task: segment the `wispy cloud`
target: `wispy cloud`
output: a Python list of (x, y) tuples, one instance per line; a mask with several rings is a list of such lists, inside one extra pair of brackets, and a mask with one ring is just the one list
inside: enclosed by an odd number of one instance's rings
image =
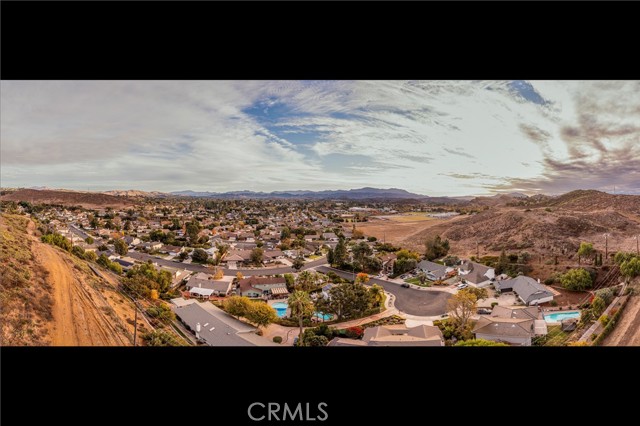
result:
[(261, 190), (347, 188), (362, 186), (400, 187), (420, 193), (436, 195), (463, 195), (480, 192), (512, 190), (558, 192), (583, 187), (607, 189), (615, 185), (623, 191), (638, 191), (640, 107), (639, 82), (409, 81), (130, 81), (32, 82), (2, 81), (0, 129), (3, 186), (51, 186), (100, 189), (115, 188), (221, 190), (248, 189)]

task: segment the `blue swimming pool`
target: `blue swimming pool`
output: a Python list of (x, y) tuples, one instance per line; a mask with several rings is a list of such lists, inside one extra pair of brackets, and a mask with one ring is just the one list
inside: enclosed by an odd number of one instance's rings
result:
[[(288, 304), (284, 302), (277, 302), (271, 305), (276, 311), (277, 317), (282, 318), (286, 316), (288, 307)], [(324, 321), (328, 321), (332, 318), (332, 314), (324, 314), (320, 312), (314, 312), (313, 316), (320, 320)]]
[(560, 322), (563, 320), (573, 318), (579, 318), (580, 316), (580, 312), (578, 311), (571, 311), (567, 312), (556, 312), (544, 315), (544, 318), (546, 322)]
[(272, 305), (272, 306), (276, 311), (277, 316), (281, 318), (282, 318), (287, 315), (286, 314), (288, 306), (288, 303), (278, 302), (273, 304)]

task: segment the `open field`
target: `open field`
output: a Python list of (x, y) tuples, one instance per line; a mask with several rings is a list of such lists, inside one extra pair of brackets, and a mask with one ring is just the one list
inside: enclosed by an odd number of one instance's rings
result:
[[(449, 219), (437, 219), (426, 216), (410, 215), (399, 215), (397, 216), (384, 216), (388, 219), (383, 219), (375, 217), (370, 218), (368, 222), (358, 223), (357, 228), (361, 230), (368, 236), (374, 236), (379, 240), (394, 244), (399, 244), (407, 240), (411, 240), (413, 236), (445, 223), (453, 223), (460, 220), (461, 216), (456, 217)], [(420, 250), (422, 250), (422, 242), (419, 243)]]

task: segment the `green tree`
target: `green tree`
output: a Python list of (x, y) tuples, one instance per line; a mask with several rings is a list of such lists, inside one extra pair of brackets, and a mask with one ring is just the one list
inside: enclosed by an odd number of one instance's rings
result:
[(292, 267), (296, 270), (300, 270), (304, 265), (305, 264), (304, 259), (301, 255), (298, 255), (294, 260), (292, 263)]
[(425, 240), (425, 258), (428, 260), (433, 260), (447, 255), (449, 251), (450, 247), (448, 239), (443, 241), (439, 235)]
[(189, 239), (189, 241), (193, 246), (193, 244), (197, 244), (198, 239), (198, 235), (201, 229), (199, 223), (196, 221), (192, 221), (187, 224), (186, 229), (186, 233)]
[(323, 308), (323, 312), (335, 314), (338, 318), (338, 320), (359, 318), (365, 315), (371, 308), (374, 302), (372, 293), (362, 284), (358, 283), (345, 283), (333, 286), (329, 292), (329, 300)]
[(620, 270), (622, 275), (626, 278), (632, 278), (640, 275), (640, 259), (636, 257), (631, 258), (631, 259), (623, 261), (620, 266)]
[(94, 243), (94, 239), (90, 236), (88, 236), (85, 240), (86, 243), (88, 244), (92, 244)]
[(71, 252), (71, 253), (80, 258), (83, 259), (85, 258), (85, 251), (82, 247), (78, 246), (73, 246)]
[(193, 261), (195, 262), (204, 263), (208, 260), (209, 257), (206, 251), (200, 248), (194, 250), (191, 256)]
[(116, 239), (114, 242), (114, 248), (117, 254), (121, 255), (122, 256), (126, 255), (128, 251), (128, 247), (126, 243), (121, 239)]
[(264, 254), (264, 250), (261, 248), (256, 247), (252, 250), (251, 255), (251, 261), (257, 266), (261, 265), (263, 261)]
[(624, 261), (627, 261), (637, 257), (636, 254), (632, 253), (622, 252), (617, 252), (614, 258), (614, 262), (618, 265), (620, 266)]
[(344, 238), (340, 238), (334, 250), (334, 262), (333, 266), (340, 267), (346, 263), (347, 257), (347, 252), (345, 243)]
[(418, 261), (420, 257), (418, 253), (410, 251), (406, 249), (402, 249), (398, 251), (397, 250), (396, 255), (397, 259), (413, 259), (417, 261)]
[(375, 284), (369, 288), (369, 291), (375, 307), (381, 307), (385, 297), (383, 288), (379, 285)]
[(287, 288), (291, 293), (294, 289), (295, 285), (295, 279), (294, 275), (290, 273), (285, 273), (284, 276), (286, 283)]
[(97, 256), (95, 252), (91, 251), (85, 251), (85, 259), (89, 261), (94, 262), (97, 260)]
[(373, 254), (371, 247), (365, 242), (361, 242), (352, 248), (352, 253), (355, 261), (359, 270), (364, 270), (366, 265), (365, 259)]
[(327, 252), (327, 262), (330, 264), (328, 265), (333, 265), (335, 261), (333, 248), (332, 250), (330, 247)]
[(395, 275), (399, 275), (412, 270), (417, 267), (417, 261), (412, 258), (401, 258), (396, 260), (393, 265), (393, 271)]
[(300, 290), (296, 290), (288, 297), (288, 305), (291, 310), (291, 316), (298, 319), (299, 323), (299, 338), (298, 345), (303, 347), (303, 324), (304, 318), (310, 316), (313, 312), (314, 306), (308, 293)]
[(489, 340), (481, 339), (472, 339), (470, 340), (466, 340), (457, 342), (454, 346), (490, 346), (507, 347), (510, 346), (504, 343)]
[(356, 276), (355, 281), (356, 283), (365, 284), (370, 280), (369, 275), (365, 273), (358, 273)]
[(305, 346), (315, 347), (320, 346), (325, 346), (329, 343), (329, 339), (326, 337), (322, 335), (315, 335), (315, 334), (307, 338), (305, 338)]
[(146, 312), (150, 317), (162, 322), (167, 323), (171, 322), (171, 321), (175, 320), (176, 316), (168, 305), (162, 302), (160, 302), (155, 305), (150, 306), (146, 311)]
[(495, 273), (498, 275), (506, 272), (508, 267), (509, 267), (509, 262), (508, 258), (504, 249), (503, 249), (496, 265), (495, 269)]
[(289, 227), (284, 227), (281, 232), (280, 239), (283, 240), (291, 238), (291, 231)]
[(591, 309), (593, 313), (596, 318), (600, 316), (604, 311), (606, 309), (606, 305), (605, 300), (598, 296), (596, 297), (595, 297), (591, 303)]
[(126, 220), (124, 224), (124, 228), (122, 228), (126, 231), (131, 231), (132, 229), (132, 224), (130, 220)]
[(90, 224), (91, 228), (96, 229), (98, 229), (100, 226), (100, 221), (97, 217), (93, 216), (92, 216), (90, 220)]
[(581, 242), (580, 246), (577, 253), (578, 255), (578, 262), (580, 265), (581, 261), (581, 257), (590, 257), (594, 252), (593, 244), (591, 243)]
[(560, 281), (563, 287), (569, 290), (576, 291), (583, 291), (588, 288), (592, 287), (592, 279), (590, 273), (584, 269), (581, 268), (577, 269), (573, 269), (569, 271), (561, 276)]
[(266, 303), (264, 302), (254, 301), (250, 303), (249, 308), (245, 316), (249, 321), (258, 326), (258, 328), (265, 327), (274, 322), (278, 319), (275, 309)]
[(477, 307), (477, 299), (475, 295), (467, 291), (459, 291), (448, 299), (447, 304), (447, 310), (451, 319), (455, 324), (459, 330), (466, 330), (469, 326), (471, 317), (475, 314)]
[(420, 271), (417, 275), (416, 277), (417, 277), (420, 283), (420, 284), (424, 285), (425, 284), (427, 280), (427, 276), (425, 272), (424, 271)]
[(141, 335), (147, 346), (181, 346), (180, 342), (171, 334), (161, 330), (156, 330)]
[(298, 290), (309, 292), (317, 289), (320, 282), (319, 276), (314, 272), (308, 271), (304, 271), (299, 273), (295, 283), (295, 289)]
[(476, 298), (478, 300), (483, 300), (488, 298), (488, 292), (486, 288), (468, 287), (459, 291), (462, 291), (467, 292), (473, 294)]
[(224, 308), (226, 312), (233, 316), (237, 318), (246, 316), (251, 308), (252, 301), (247, 297), (241, 296), (232, 296), (224, 300)]

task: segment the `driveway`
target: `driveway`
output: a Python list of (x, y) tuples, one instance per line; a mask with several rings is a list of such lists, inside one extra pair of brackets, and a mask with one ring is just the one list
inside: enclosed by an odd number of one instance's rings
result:
[[(370, 278), (369, 283), (377, 284), (383, 287), (385, 291), (395, 296), (395, 307), (402, 313), (418, 316), (437, 316), (445, 313), (447, 301), (452, 295), (446, 291), (434, 290), (421, 290), (410, 288), (404, 288), (397, 283), (376, 278)], [(353, 278), (353, 272), (342, 271), (337, 269), (326, 266), (320, 266), (315, 269), (324, 273), (332, 271), (341, 277), (352, 280)]]

